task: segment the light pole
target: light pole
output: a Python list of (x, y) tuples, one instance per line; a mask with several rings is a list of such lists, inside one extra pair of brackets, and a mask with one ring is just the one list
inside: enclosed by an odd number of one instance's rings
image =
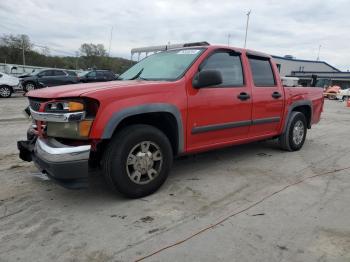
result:
[(320, 58), (320, 55), (321, 45), (319, 45), (317, 59), (318, 62)]
[(251, 12), (251, 10), (248, 10), (250, 11), (246, 14), (247, 16), (246, 26), (245, 35), (244, 48), (246, 48), (247, 36), (248, 32), (249, 20)]
[(22, 39), (22, 54), (23, 64), (25, 67), (25, 56), (24, 43), (24, 39)]
[(231, 34), (228, 34), (227, 37), (227, 45), (230, 46), (230, 42)]
[(112, 25), (110, 34), (109, 47), (108, 56), (110, 57), (111, 44), (113, 35), (113, 27)]

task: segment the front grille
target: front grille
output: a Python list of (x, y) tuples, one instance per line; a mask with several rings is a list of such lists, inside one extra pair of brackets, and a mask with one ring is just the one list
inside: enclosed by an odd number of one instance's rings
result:
[(30, 107), (31, 109), (35, 111), (39, 111), (41, 104), (40, 102), (32, 100), (29, 101)]

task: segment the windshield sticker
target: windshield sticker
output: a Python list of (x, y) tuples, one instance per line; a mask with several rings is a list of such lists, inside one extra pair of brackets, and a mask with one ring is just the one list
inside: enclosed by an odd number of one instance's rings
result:
[(193, 55), (198, 53), (199, 51), (200, 53), (200, 50), (196, 50), (190, 49), (188, 50), (182, 50), (177, 52), (177, 54), (178, 54)]

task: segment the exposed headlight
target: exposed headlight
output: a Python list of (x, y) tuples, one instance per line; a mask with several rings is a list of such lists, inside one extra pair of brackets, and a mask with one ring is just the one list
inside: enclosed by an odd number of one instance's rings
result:
[(85, 106), (83, 102), (73, 101), (54, 101), (56, 102), (51, 102), (47, 103), (45, 110), (45, 112), (58, 112), (56, 113), (72, 112), (83, 111), (85, 108)]

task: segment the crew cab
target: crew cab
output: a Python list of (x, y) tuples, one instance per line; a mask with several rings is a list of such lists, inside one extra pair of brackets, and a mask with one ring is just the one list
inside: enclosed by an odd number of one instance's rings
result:
[(135, 198), (145, 196), (154, 192), (164, 183), (170, 171), (174, 157), (187, 154), (192, 154), (218, 148), (269, 139), (278, 139), (282, 149), (289, 151), (296, 151), (301, 149), (305, 141), (307, 130), (319, 122), (324, 102), (322, 88), (292, 87), (283, 87), (276, 65), (270, 55), (254, 51), (224, 46), (206, 45), (183, 47), (154, 54), (142, 60), (120, 76), (118, 81), (63, 86), (31, 91), (27, 94), (33, 122), (27, 133), (28, 141), (18, 141), (21, 159), (28, 161), (33, 160), (39, 169), (53, 179), (69, 188), (78, 188), (87, 186), (89, 173), (96, 168), (101, 170), (108, 184), (128, 197)]

